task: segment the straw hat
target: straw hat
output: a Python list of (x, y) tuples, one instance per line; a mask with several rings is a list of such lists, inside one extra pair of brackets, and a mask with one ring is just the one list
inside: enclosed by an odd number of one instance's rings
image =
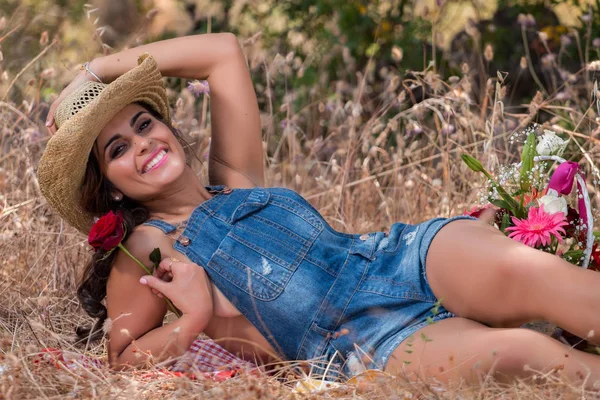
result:
[(127, 105), (136, 102), (144, 102), (158, 112), (168, 123), (170, 119), (167, 96), (157, 64), (151, 56), (146, 53), (138, 58), (138, 66), (127, 72), (109, 84), (88, 81), (76, 89), (61, 102), (55, 112), (55, 123), (58, 129), (50, 139), (38, 166), (38, 178), (41, 191), (55, 212), (82, 233), (87, 234), (93, 223), (93, 216), (83, 210), (79, 203), (81, 195), (80, 190), (90, 152), (100, 132), (113, 117)]

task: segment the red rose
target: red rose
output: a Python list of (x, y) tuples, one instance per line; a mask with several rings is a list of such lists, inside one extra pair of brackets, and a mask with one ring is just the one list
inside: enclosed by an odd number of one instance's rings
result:
[(125, 232), (123, 224), (123, 218), (122, 213), (118, 211), (116, 214), (111, 211), (108, 213), (101, 217), (92, 227), (88, 236), (88, 243), (97, 251), (101, 249), (106, 251), (110, 251), (119, 245), (123, 239)]

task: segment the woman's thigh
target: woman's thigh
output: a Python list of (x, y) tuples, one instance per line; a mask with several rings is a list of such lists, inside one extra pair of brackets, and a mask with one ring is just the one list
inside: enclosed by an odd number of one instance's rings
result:
[(412, 381), (435, 379), (445, 384), (476, 383), (481, 382), (488, 377), (507, 382), (532, 375), (536, 372), (548, 372), (555, 368), (573, 383), (587, 378), (590, 386), (600, 378), (600, 356), (584, 353), (570, 348), (542, 333), (520, 328), (492, 328), (464, 318), (449, 318), (424, 327), (402, 343), (393, 353), (386, 366), (386, 372), (401, 375)]
[(441, 301), (445, 308), (457, 315), (497, 327), (517, 326), (539, 316), (534, 315), (538, 308), (532, 306), (530, 297), (534, 270), (528, 267), (526, 260), (554, 261), (556, 257), (528, 247), (506, 237), (495, 228), (480, 221), (466, 220), (458, 220), (446, 225), (436, 234), (429, 248), (426, 259), (426, 276), (433, 292)]

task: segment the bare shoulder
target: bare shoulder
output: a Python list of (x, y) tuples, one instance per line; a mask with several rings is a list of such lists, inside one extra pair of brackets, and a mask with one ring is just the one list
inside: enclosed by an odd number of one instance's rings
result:
[[(111, 270), (107, 284), (107, 301), (111, 302), (111, 293), (118, 292), (121, 299), (123, 296), (122, 289), (127, 288), (132, 291), (147, 291), (147, 288), (139, 284), (139, 278), (148, 274), (146, 270), (121, 249), (116, 249), (117, 253)], [(152, 264), (150, 260), (150, 254), (155, 248), (163, 249), (170, 245), (168, 239), (157, 229), (145, 226), (137, 226), (124, 243), (123, 247), (149, 270), (151, 270)]]
[[(168, 252), (171, 247), (171, 242), (160, 230), (149, 226), (140, 225), (135, 229), (123, 244), (126, 249), (141, 262), (147, 266), (151, 266), (151, 262), (149, 258), (151, 252), (156, 248), (160, 249), (161, 253)], [(135, 266), (136, 271), (143, 271), (142, 268), (129, 257), (124, 252), (120, 251), (116, 258), (115, 263), (113, 268), (125, 273), (125, 270)]]

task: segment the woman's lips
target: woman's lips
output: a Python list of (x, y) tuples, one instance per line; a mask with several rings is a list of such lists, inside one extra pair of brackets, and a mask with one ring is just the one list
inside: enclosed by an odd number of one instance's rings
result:
[(143, 169), (143, 174), (150, 172), (155, 169), (161, 166), (166, 160), (168, 156), (166, 149), (162, 149), (155, 154), (157, 155), (153, 155), (151, 159), (146, 164)]

